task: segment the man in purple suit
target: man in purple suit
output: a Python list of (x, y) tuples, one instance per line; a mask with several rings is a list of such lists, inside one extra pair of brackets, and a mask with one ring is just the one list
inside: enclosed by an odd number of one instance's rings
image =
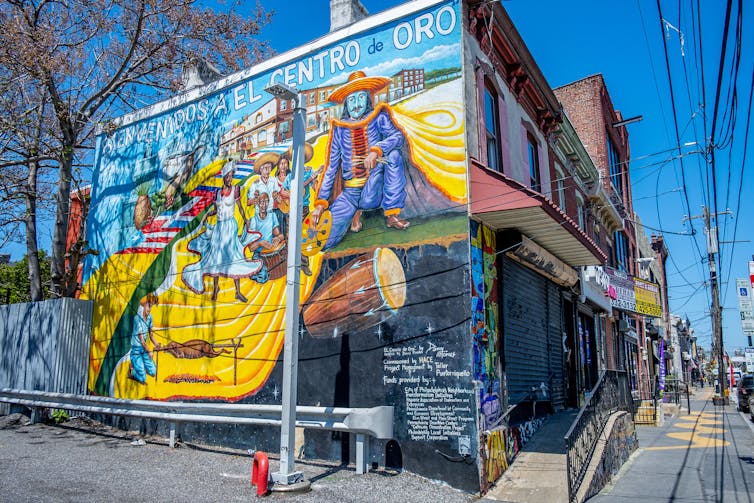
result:
[(332, 226), (330, 236), (322, 249), (334, 247), (342, 240), (349, 227), (353, 233), (362, 229), (361, 211), (382, 208), (387, 226), (399, 230), (407, 229), (410, 223), (399, 216), (406, 199), (406, 176), (401, 148), (405, 145), (404, 133), (394, 124), (389, 106), (384, 103), (373, 106), (373, 95), (387, 87), (392, 81), (385, 77), (368, 77), (360, 70), (350, 75), (347, 83), (333, 91), (329, 99), (335, 103), (344, 103), (342, 119), (332, 121), (327, 162), (312, 215), (312, 221), (316, 226), (323, 211), (329, 207), (332, 215)]

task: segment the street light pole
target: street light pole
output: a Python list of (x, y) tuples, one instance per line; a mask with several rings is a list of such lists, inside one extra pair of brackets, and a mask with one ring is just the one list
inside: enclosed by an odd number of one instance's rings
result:
[(277, 484), (290, 485), (303, 482), (303, 472), (295, 470), (295, 434), (297, 391), (299, 315), (302, 227), (302, 201), (304, 170), (305, 110), (302, 105), (303, 95), (296, 90), (282, 84), (274, 84), (264, 90), (281, 99), (293, 99), (295, 103), (293, 119), (292, 158), (292, 176), (295, 182), (291, 185), (290, 199), (286, 289), (286, 300), (283, 366), (282, 411), (280, 446), (280, 464), (279, 471), (272, 474), (273, 482)]

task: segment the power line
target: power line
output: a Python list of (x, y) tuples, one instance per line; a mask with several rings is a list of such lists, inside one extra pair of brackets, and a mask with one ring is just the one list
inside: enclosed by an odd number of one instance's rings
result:
[[(743, 184), (745, 172), (747, 156), (748, 146), (749, 131), (752, 108), (752, 98), (754, 95), (754, 70), (753, 68), (751, 79), (749, 94), (749, 100), (747, 110), (747, 116), (743, 142), (743, 153), (741, 165), (738, 193), (735, 213), (735, 220), (730, 258), (731, 265), (728, 269), (726, 282), (730, 282), (730, 275), (733, 268), (732, 265), (736, 243), (737, 234), (740, 217), (741, 198), (743, 191)], [(722, 299), (724, 304), (727, 297), (728, 289)]]
[[(669, 85), (673, 121), (675, 130), (676, 144), (681, 144), (677, 115), (677, 110), (674, 90), (670, 68), (667, 44), (663, 36), (663, 45), (665, 60), (665, 64)], [(684, 199), (688, 214), (691, 214), (691, 208), (688, 195), (683, 158), (679, 158), (680, 164)], [(664, 28), (664, 20), (661, 7), (660, 0), (656, 0), (659, 17), (659, 24), (662, 36)], [(693, 224), (691, 224), (692, 234), (694, 233)]]

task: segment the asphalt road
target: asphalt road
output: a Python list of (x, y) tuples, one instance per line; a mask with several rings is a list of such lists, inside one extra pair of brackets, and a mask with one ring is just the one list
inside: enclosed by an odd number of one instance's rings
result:
[[(131, 445), (135, 434), (103, 426), (84, 418), (78, 418), (62, 425), (28, 424), (28, 417), (15, 415), (0, 417), (0, 501), (111, 502), (218, 502), (246, 501), (255, 498), (255, 490), (249, 485), (251, 458), (247, 452), (208, 446), (181, 444), (175, 449), (168, 448), (165, 438), (146, 437), (146, 445)], [(692, 414), (684, 408), (680, 416), (669, 420), (662, 427), (641, 427), (637, 429), (640, 448), (623, 468), (615, 482), (589, 502), (721, 502), (754, 503), (754, 427), (748, 417), (736, 411), (735, 404), (724, 407), (714, 407), (706, 390), (691, 401)], [(346, 502), (473, 502), (476, 497), (411, 474), (378, 470), (365, 475), (356, 475), (353, 468), (320, 461), (299, 461), (296, 465), (312, 483), (312, 492), (297, 495), (273, 493), (267, 501)], [(277, 462), (271, 458), (271, 471), (277, 470)]]
[[(255, 498), (255, 491), (250, 485), (251, 458), (247, 452), (197, 445), (179, 444), (179, 448), (171, 449), (163, 438), (146, 438), (146, 445), (132, 445), (133, 434), (103, 426), (88, 420), (77, 418), (61, 426), (39, 424), (29, 425), (26, 416), (14, 415), (0, 417), (0, 501), (19, 502), (136, 502), (221, 502), (248, 501)], [(311, 492), (299, 495), (272, 493), (266, 501), (344, 502), (452, 502), (465, 503), (477, 500), (473, 496), (408, 473), (396, 473), (380, 470), (357, 476), (353, 468), (320, 462), (301, 461), (295, 464), (313, 484)], [(271, 471), (277, 470), (277, 461), (270, 459)]]
[(616, 482), (591, 499), (590, 503), (603, 502), (618, 503), (639, 501), (643, 503), (668, 502), (723, 502), (754, 503), (754, 428), (748, 415), (737, 412), (735, 403), (725, 406), (714, 406), (709, 392), (703, 389), (691, 403), (690, 415), (683, 400), (681, 416), (668, 420), (662, 427), (637, 427), (639, 449), (622, 469)]

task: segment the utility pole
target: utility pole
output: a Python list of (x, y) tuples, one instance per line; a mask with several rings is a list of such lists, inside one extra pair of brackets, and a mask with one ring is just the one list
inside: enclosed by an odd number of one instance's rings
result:
[[(712, 216), (708, 208), (704, 205), (703, 210), (703, 215), (684, 217), (684, 221), (694, 219), (703, 218), (705, 225), (705, 233), (707, 237), (707, 248), (712, 300), (711, 313), (714, 349), (712, 353), (717, 355), (718, 363), (718, 377), (720, 397), (727, 403), (726, 384), (726, 370), (724, 367), (725, 355), (723, 343), (721, 307), (720, 304), (716, 257), (718, 250), (717, 227), (711, 225), (711, 220)], [(728, 208), (726, 211), (714, 214), (715, 221), (719, 215), (731, 214), (733, 213)]]

